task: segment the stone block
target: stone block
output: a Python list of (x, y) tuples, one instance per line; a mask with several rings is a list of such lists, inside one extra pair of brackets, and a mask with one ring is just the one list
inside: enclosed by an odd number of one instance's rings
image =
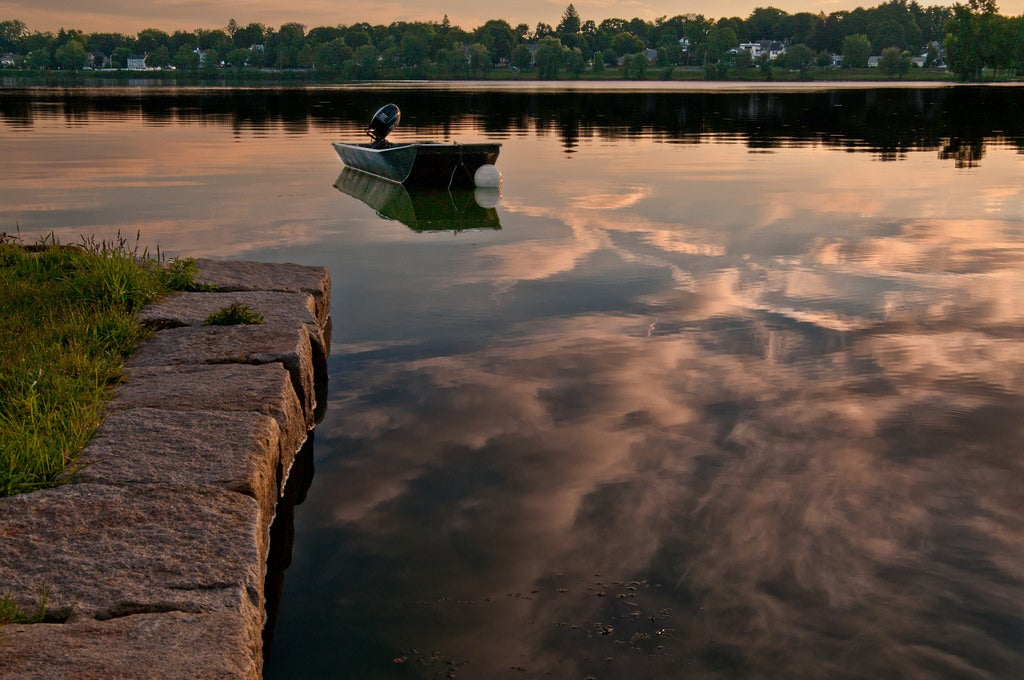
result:
[(199, 274), (198, 282), (216, 285), (221, 292), (240, 291), (276, 291), (309, 293), (314, 298), (316, 317), (320, 326), (325, 326), (329, 315), (331, 280), (327, 268), (286, 263), (273, 263), (197, 259), (196, 263)]
[(305, 413), (307, 428), (314, 425), (312, 418), (316, 405), (314, 362), (310, 337), (305, 325), (271, 325), (256, 325), (218, 326), (191, 326), (165, 329), (156, 333), (139, 347), (127, 363), (128, 368), (166, 366), (244, 364), (257, 365), (279, 363), (289, 372), (293, 387)]
[(131, 367), (126, 371), (126, 381), (118, 386), (115, 398), (108, 406), (109, 413), (139, 408), (154, 408), (177, 411), (214, 411), (262, 413), (275, 419), (280, 429), (282, 458), (281, 465), (284, 470), (289, 470), (297, 452), (307, 436), (307, 419), (293, 387), (289, 372), (279, 362), (260, 365), (232, 364), (223, 365)]
[(70, 612), (70, 621), (92, 618), (102, 620), (142, 613), (172, 612), (234, 612), (259, 624), (263, 619), (263, 585), (265, 570), (259, 509), (253, 498), (225, 490), (163, 484), (117, 487), (95, 484), (72, 484), (0, 500), (0, 584), (13, 601), (30, 610), (37, 605), (41, 587), (48, 590), (47, 610)]
[(322, 321), (317, 319), (314, 299), (310, 294), (302, 292), (254, 291), (224, 292), (191, 292), (175, 294), (142, 309), (138, 316), (141, 323), (158, 328), (171, 328), (185, 326), (202, 326), (209, 316), (221, 309), (235, 303), (246, 305), (262, 315), (266, 326), (292, 328), (305, 327), (309, 333), (315, 363), (325, 362), (329, 351)]
[(262, 676), (261, 636), (260, 627), (251, 621), (240, 621), (236, 612), (194, 613), (171, 612), (162, 614), (139, 614), (104, 621), (88, 620), (57, 624), (9, 625), (0, 630), (0, 678), (15, 678), (27, 680), (51, 680), (59, 678), (89, 680), (179, 678), (256, 680)]
[(114, 485), (169, 483), (184, 486), (211, 486), (242, 493), (255, 499), (260, 507), (262, 537), (266, 537), (274, 515), (283, 476), (282, 459), (289, 460), (294, 451), (281, 452), (280, 428), (274, 419), (256, 412), (186, 411), (146, 408), (135, 408), (112, 413), (100, 427), (78, 458), (80, 469), (73, 479), (77, 483), (94, 483)]

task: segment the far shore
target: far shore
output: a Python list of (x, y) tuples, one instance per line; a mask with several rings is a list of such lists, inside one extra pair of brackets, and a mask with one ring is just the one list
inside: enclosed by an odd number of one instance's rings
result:
[[(877, 69), (816, 69), (803, 74), (793, 71), (775, 70), (770, 79), (761, 78), (756, 71), (742, 72), (726, 80), (707, 79), (701, 69), (677, 67), (668, 76), (653, 69), (642, 79), (624, 78), (616, 68), (599, 73), (587, 72), (577, 79), (539, 79), (529, 72), (515, 73), (507, 69), (495, 69), (483, 76), (465, 79), (399, 79), (343, 80), (331, 74), (312, 70), (241, 70), (223, 69), (212, 72), (190, 72), (155, 70), (35, 71), (11, 68), (0, 70), (0, 87), (8, 89), (59, 87), (202, 87), (206, 88), (357, 87), (363, 88), (386, 87), (433, 89), (482, 89), (591, 90), (595, 88), (628, 89), (648, 88), (662, 90), (696, 89), (703, 90), (765, 90), (819, 88), (939, 87), (963, 84), (945, 69), (915, 69), (904, 79), (886, 77)], [(1024, 81), (1006, 79), (969, 83), (973, 85), (999, 84), (1020, 86)]]

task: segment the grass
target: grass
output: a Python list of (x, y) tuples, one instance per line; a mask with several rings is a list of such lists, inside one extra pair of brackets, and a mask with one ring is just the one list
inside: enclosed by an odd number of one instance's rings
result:
[(0, 596), (0, 626), (14, 623), (21, 624), (34, 624), (46, 621), (49, 614), (47, 607), (49, 595), (49, 590), (45, 585), (40, 588), (38, 599), (38, 603), (33, 611), (27, 611), (16, 603), (7, 595)]
[(75, 458), (102, 421), (104, 408), (122, 374), (123, 362), (146, 332), (134, 318), (141, 307), (174, 290), (196, 289), (194, 261), (176, 259), (167, 264), (119, 238), (116, 243), (85, 242), (74, 246), (60, 245), (53, 237), (26, 247), (19, 239), (0, 233), (0, 496), (7, 496), (55, 485), (74, 471)]
[(207, 317), (204, 321), (205, 325), (227, 326), (232, 325), (254, 325), (263, 323), (263, 316), (248, 305), (236, 302), (224, 307)]

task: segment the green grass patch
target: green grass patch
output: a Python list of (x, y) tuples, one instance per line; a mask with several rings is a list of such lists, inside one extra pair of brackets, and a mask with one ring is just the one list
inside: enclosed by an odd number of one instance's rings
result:
[(263, 323), (263, 316), (258, 312), (248, 305), (241, 303), (233, 303), (213, 313), (204, 320), (205, 325), (227, 326), (234, 325), (255, 325)]
[(17, 604), (7, 595), (0, 596), (0, 626), (14, 623), (21, 624), (32, 624), (44, 622), (48, 617), (47, 607), (49, 595), (49, 589), (45, 585), (39, 590), (38, 602), (34, 609), (27, 610)]
[(89, 242), (74, 246), (61, 245), (52, 238), (31, 246), (22, 245), (19, 240), (0, 233), (0, 497), (55, 485), (74, 469), (75, 458), (102, 421), (104, 407), (122, 374), (123, 362), (146, 332), (134, 318), (141, 307), (172, 291), (194, 287), (194, 263), (173, 261), (168, 265), (120, 239), (114, 244)]

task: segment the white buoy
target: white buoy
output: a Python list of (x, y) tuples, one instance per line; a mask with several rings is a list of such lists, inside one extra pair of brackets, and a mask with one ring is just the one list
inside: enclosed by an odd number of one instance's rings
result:
[(488, 188), (494, 188), (500, 186), (501, 180), (501, 174), (493, 164), (484, 164), (477, 169), (474, 175), (474, 182), (477, 187)]
[(481, 207), (487, 209), (495, 208), (499, 204), (501, 197), (501, 190), (497, 187), (477, 187), (474, 191), (474, 198), (476, 203)]

